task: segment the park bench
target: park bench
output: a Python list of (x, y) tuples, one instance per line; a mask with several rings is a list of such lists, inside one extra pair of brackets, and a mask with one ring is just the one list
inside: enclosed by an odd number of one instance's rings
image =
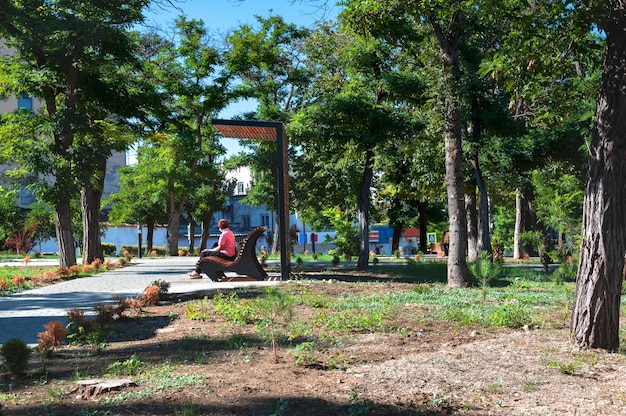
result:
[[(266, 227), (257, 227), (248, 234), (241, 244), (237, 258), (231, 261), (220, 257), (212, 256), (203, 257), (198, 260), (197, 267), (211, 279), (215, 281), (252, 280), (269, 280), (268, 275), (262, 267), (256, 255), (256, 243), (259, 237), (266, 231)], [(225, 272), (233, 272), (238, 273), (236, 277), (225, 276)]]

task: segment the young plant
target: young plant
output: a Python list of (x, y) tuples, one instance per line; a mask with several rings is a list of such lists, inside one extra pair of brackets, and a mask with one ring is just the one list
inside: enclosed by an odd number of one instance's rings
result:
[(485, 303), (487, 290), (488, 282), (499, 275), (502, 270), (502, 266), (497, 262), (492, 262), (492, 256), (486, 251), (481, 251), (477, 260), (468, 265), (470, 271), (475, 278), (481, 282), (482, 290), (482, 299)]
[(286, 329), (292, 321), (294, 310), (295, 299), (290, 295), (279, 291), (274, 288), (266, 288), (262, 297), (258, 298), (254, 303), (256, 315), (259, 320), (256, 327), (261, 336), (270, 341), (275, 358), (277, 358), (276, 346), (278, 337), (282, 334), (282, 330)]

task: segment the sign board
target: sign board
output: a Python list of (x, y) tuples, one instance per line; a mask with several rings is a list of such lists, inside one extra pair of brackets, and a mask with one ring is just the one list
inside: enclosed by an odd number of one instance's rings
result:
[(427, 233), (428, 244), (429, 243), (435, 243), (436, 241), (436, 233)]
[(369, 242), (378, 242), (379, 240), (379, 231), (370, 231), (369, 234)]

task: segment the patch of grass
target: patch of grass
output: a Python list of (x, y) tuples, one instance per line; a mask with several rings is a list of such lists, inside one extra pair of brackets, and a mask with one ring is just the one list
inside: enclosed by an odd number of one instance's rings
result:
[(111, 364), (107, 368), (108, 374), (107, 372), (106, 376), (118, 376), (122, 375), (131, 376), (139, 374), (147, 365), (144, 361), (143, 363), (134, 353), (130, 358), (121, 362), (117, 361)]
[(196, 301), (191, 302), (186, 305), (186, 314), (189, 319), (202, 321), (210, 319), (214, 314), (212, 310), (212, 302), (209, 301), (208, 297), (205, 296), (203, 299)]
[(255, 320), (254, 309), (251, 303), (248, 299), (240, 299), (236, 292), (231, 292), (227, 294), (219, 292), (213, 297), (213, 312), (218, 314), (229, 320), (232, 324), (244, 324), (253, 323)]
[(121, 392), (114, 396), (105, 398), (101, 400), (101, 404), (107, 405), (114, 404), (120, 404), (129, 401), (141, 400), (154, 397), (164, 393), (177, 391), (189, 387), (201, 387), (205, 385), (206, 376), (198, 374), (186, 374), (181, 367), (176, 367), (167, 362), (158, 366), (154, 366), (138, 375), (136, 378), (137, 384), (142, 387), (136, 390)]

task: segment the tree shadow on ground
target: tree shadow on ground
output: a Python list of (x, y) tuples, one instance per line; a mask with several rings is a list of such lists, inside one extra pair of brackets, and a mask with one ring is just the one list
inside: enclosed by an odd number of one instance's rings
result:
[[(86, 401), (57, 407), (50, 405), (33, 407), (25, 406), (16, 409), (11, 415), (22, 416), (37, 414), (45, 414), (49, 416), (67, 416), (91, 414), (97, 415), (104, 414), (143, 416), (161, 416), (177, 414), (224, 416), (269, 416), (282, 414), (296, 416), (324, 415), (329, 416), (361, 415), (380, 416), (439, 416), (460, 414), (464, 412), (457, 406), (434, 406), (426, 403), (400, 404), (396, 406), (391, 406), (368, 401), (353, 401), (345, 403), (337, 403), (321, 399), (301, 397), (268, 397), (260, 399), (247, 399), (243, 397), (232, 397), (233, 403), (228, 405), (220, 404), (211, 404), (211, 398), (210, 394), (200, 400), (190, 400), (185, 403), (171, 403), (167, 399), (147, 398), (141, 401), (129, 402), (123, 405), (103, 405), (91, 403)], [(481, 412), (473, 412), (474, 416), (481, 416)], [(425, 397), (417, 400), (430, 400)], [(491, 414), (485, 411), (484, 415)]]

